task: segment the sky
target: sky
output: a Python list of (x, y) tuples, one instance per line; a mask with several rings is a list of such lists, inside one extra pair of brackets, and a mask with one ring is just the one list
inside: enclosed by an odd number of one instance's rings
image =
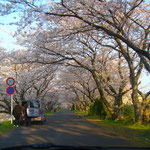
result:
[(10, 14), (12, 15), (4, 16), (0, 16), (0, 24), (1, 22), (0, 27), (0, 47), (2, 47), (6, 49), (8, 51), (17, 50), (19, 48), (21, 47), (17, 44), (17, 41), (15, 37), (13, 36), (16, 30), (17, 30), (17, 26), (16, 25), (12, 25), (9, 23), (14, 22), (18, 21), (17, 20), (16, 14)]
[[(10, 24), (11, 22), (15, 22), (19, 20), (19, 18), (16, 13), (5, 16), (0, 16), (0, 47), (2, 47), (6, 49), (6, 50), (10, 52), (10, 51), (19, 50), (17, 49), (21, 49), (24, 47), (21, 47), (18, 43), (17, 45), (17, 41), (16, 39), (13, 35), (17, 29), (17, 26), (15, 25)], [(148, 92), (150, 89), (150, 74), (149, 74), (145, 71), (143, 71), (140, 79), (142, 83), (141, 82), (140, 89), (144, 92)]]
[(12, 35), (12, 28), (11, 28), (7, 26), (1, 27), (0, 25), (0, 47), (2, 47), (8, 51), (16, 50), (21, 47), (18, 45), (17, 46), (17, 41), (16, 40)]

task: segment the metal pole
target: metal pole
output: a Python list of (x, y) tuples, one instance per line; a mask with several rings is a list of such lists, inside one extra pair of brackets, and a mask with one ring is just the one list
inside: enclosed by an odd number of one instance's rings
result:
[(12, 119), (13, 115), (13, 95), (11, 95), (11, 124), (13, 124), (13, 117)]

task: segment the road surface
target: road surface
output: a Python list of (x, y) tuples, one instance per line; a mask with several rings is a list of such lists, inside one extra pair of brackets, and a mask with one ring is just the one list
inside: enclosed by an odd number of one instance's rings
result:
[(16, 129), (0, 135), (0, 148), (4, 148), (7, 147), (24, 145), (33, 144), (47, 143), (51, 143), (59, 145), (78, 146), (130, 146), (130, 142), (126, 140), (116, 136), (115, 134), (109, 133), (102, 128), (104, 127), (98, 126), (89, 122), (80, 116), (77, 115), (71, 111), (67, 110), (63, 110), (59, 112), (58, 112), (47, 117), (47, 123), (43, 125), (36, 124), (29, 127), (22, 127), (16, 128)]

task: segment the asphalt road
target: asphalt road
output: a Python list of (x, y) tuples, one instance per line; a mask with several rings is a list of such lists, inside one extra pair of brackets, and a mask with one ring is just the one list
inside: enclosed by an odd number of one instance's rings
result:
[(51, 143), (59, 145), (78, 146), (130, 146), (130, 142), (128, 140), (118, 137), (114, 134), (108, 132), (104, 130), (102, 126), (98, 126), (89, 122), (83, 118), (68, 110), (63, 110), (59, 112), (58, 112), (47, 117), (47, 123), (43, 125), (36, 124), (32, 125), (29, 127), (22, 127), (16, 128), (16, 129), (0, 135), (0, 148), (4, 148), (14, 146), (25, 145), (30, 144)]

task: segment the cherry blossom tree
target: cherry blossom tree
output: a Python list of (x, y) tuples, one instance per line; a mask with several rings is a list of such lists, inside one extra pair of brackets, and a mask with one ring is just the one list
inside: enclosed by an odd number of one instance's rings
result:
[[(1, 10), (2, 13), (6, 13), (6, 10), (16, 10), (15, 7), (23, 10), (25, 14), (20, 23), (24, 29), (29, 26), (32, 32), (32, 26), (35, 22), (34, 28), (45, 29), (39, 35), (39, 39), (37, 45), (32, 39), (31, 46), (32, 44), (31, 57), (27, 62), (38, 62), (44, 64), (56, 64), (69, 63), (69, 65), (81, 67), (91, 72), (103, 101), (113, 115), (113, 111), (106, 99), (105, 92), (110, 93), (115, 93), (113, 89), (104, 89), (102, 82), (104, 78), (99, 74), (99, 70), (91, 68), (96, 64), (96, 56), (94, 48), (98, 49), (109, 48), (113, 53), (117, 53), (118, 57), (117, 59), (119, 67), (120, 60), (125, 59), (128, 65), (130, 76), (130, 80), (132, 91), (132, 100), (135, 112), (135, 121), (141, 123), (141, 105), (138, 98), (139, 90), (138, 91), (139, 79), (144, 66), (149, 73), (150, 71), (149, 34), (150, 30), (149, 19), (148, 2), (143, 0), (116, 0), (103, 1), (95, 0), (90, 1), (88, 0), (76, 0), (78, 1), (63, 0), (39, 5), (38, 1), (18, 0), (13, 1), (8, 1), (9, 3), (6, 8)], [(123, 87), (126, 81), (122, 81)], [(90, 59), (91, 65), (87, 64)], [(122, 75), (119, 73), (120, 80)], [(109, 75), (106, 79), (110, 79)], [(95, 36), (92, 35), (94, 31)], [(86, 42), (84, 38), (88, 39)], [(106, 67), (104, 71), (108, 70)], [(71, 62), (74, 61), (75, 65)], [(47, 33), (49, 36), (47, 39)], [(149, 92), (145, 95), (149, 95)], [(90, 39), (87, 38), (88, 35)], [(110, 85), (109, 82), (106, 83)], [(27, 43), (29, 48), (28, 41)]]
[(19, 101), (26, 100), (30, 98), (36, 98), (41, 100), (43, 104), (44, 102), (45, 104), (45, 97), (49, 91), (51, 91), (53, 83), (52, 84), (54, 77), (55, 79), (55, 75), (54, 75), (57, 69), (57, 67), (48, 65), (48, 66), (39, 65), (26, 63), (21, 63), (19, 59), (17, 60), (16, 54), (17, 53), (16, 51), (14, 56), (13, 52), (10, 56), (10, 54), (4, 59), (3, 60), (1, 64), (1, 81), (0, 79), (1, 85), (1, 97), (0, 101), (1, 101), (0, 105), (6, 110), (1, 112), (10, 113), (10, 97), (7, 95), (5, 90), (7, 86), (6, 84), (6, 80), (8, 77), (12, 77), (15, 79), (15, 83), (14, 88), (15, 88), (15, 92), (13, 97), (15, 101)]

